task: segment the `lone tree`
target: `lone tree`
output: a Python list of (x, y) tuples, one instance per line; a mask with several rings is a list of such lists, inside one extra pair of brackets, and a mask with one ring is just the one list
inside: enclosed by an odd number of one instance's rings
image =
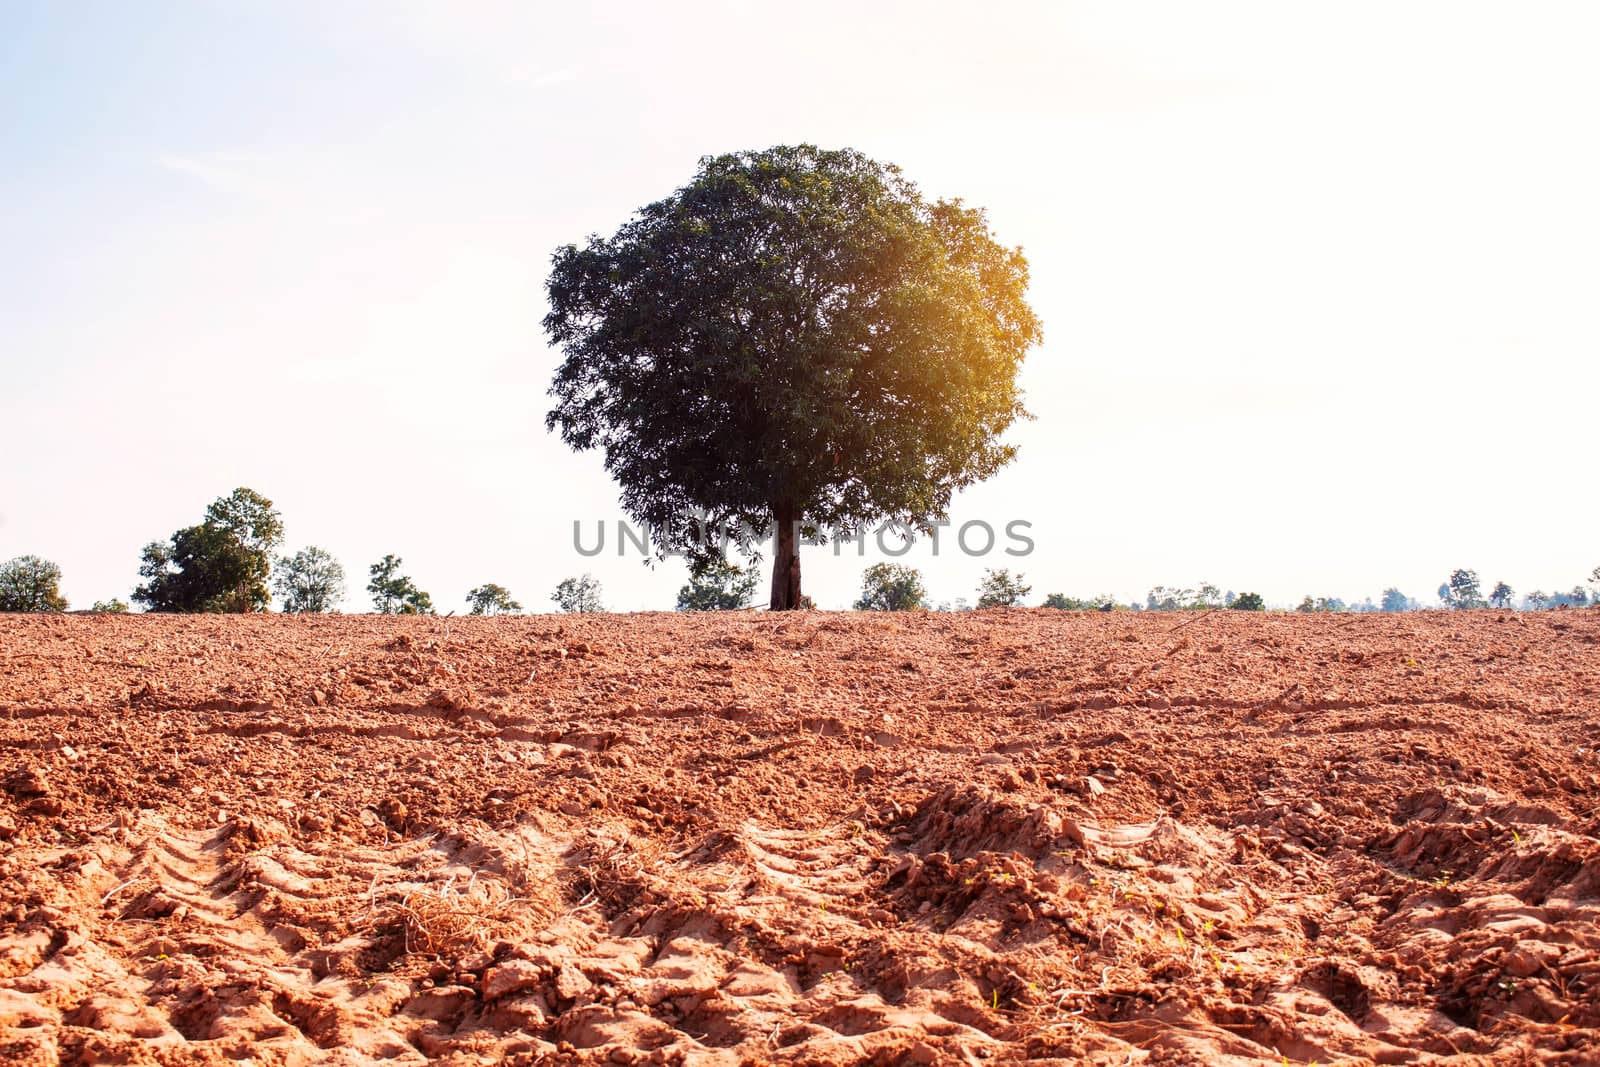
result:
[(1237, 596), (1229, 606), (1230, 610), (1259, 611), (1265, 611), (1265, 606), (1264, 598), (1258, 593), (1252, 592), (1245, 592)]
[(434, 611), (429, 594), (419, 589), (410, 577), (398, 573), (404, 560), (392, 554), (388, 554), (369, 568), (370, 579), (366, 589), (372, 598), (376, 612), (382, 614), (412, 614), (433, 615)]
[(327, 551), (315, 546), (310, 546), (290, 556), (280, 557), (273, 583), (274, 590), (281, 599), (283, 613), (324, 613), (333, 611), (346, 594), (345, 574), (341, 564)]
[(1510, 608), (1515, 596), (1513, 588), (1503, 581), (1498, 581), (1489, 595), (1489, 603), (1496, 608)]
[(956, 201), (927, 201), (897, 169), (850, 150), (829, 151), (803, 144), (705, 158), (687, 186), (639, 211), (614, 234), (555, 252), (544, 328), (565, 355), (550, 390), (555, 402), (545, 421), (575, 450), (601, 449), (630, 516), (651, 530), (656, 553), (685, 552), (693, 562), (722, 557), (730, 540), (747, 552), (770, 532), (774, 539), (771, 609), (801, 608), (799, 541), (817, 531), (850, 536), (883, 519), (922, 529), (945, 512), (954, 491), (990, 476), (1015, 454), (998, 437), (1025, 413), (1015, 381), (1023, 356), (1040, 339), (1040, 325), (1025, 300), (1028, 272), (1022, 252), (994, 240), (983, 212)]
[(561, 612), (570, 613), (599, 613), (605, 611), (601, 598), (601, 584), (589, 574), (585, 573), (582, 577), (562, 579), (551, 598)]
[(698, 574), (692, 571), (689, 583), (681, 587), (677, 596), (676, 611), (690, 611), (740, 610), (750, 606), (756, 594), (758, 583), (757, 576), (723, 560), (712, 560)]
[(1023, 584), (1023, 574), (1012, 575), (1007, 568), (987, 570), (979, 586), (977, 608), (1010, 607), (1019, 606), (1033, 587)]
[(0, 564), (0, 612), (38, 613), (45, 612), (61, 612), (67, 610), (68, 602), (58, 589), (63, 572), (57, 564), (33, 555), (24, 555)]
[(523, 609), (521, 604), (513, 599), (508, 589), (495, 583), (486, 583), (469, 591), (466, 598), (470, 608), (469, 615), (496, 615), (520, 613)]
[(917, 610), (925, 607), (926, 592), (920, 572), (910, 566), (887, 563), (877, 563), (863, 571), (861, 596), (854, 604), (855, 610), (873, 610), (886, 611)]
[(269, 499), (247, 488), (239, 488), (209, 505), (201, 524), (176, 531), (168, 542), (152, 542), (144, 548), (139, 574), (147, 581), (135, 589), (132, 598), (153, 612), (257, 612), (265, 610), (271, 598), (268, 583), (271, 571), (271, 552), (283, 538), (283, 521)]

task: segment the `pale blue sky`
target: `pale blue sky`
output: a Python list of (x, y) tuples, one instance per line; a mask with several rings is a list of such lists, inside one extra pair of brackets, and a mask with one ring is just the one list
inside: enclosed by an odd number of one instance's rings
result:
[[(1161, 3), (673, 5), (400, 4), (0, 3), (0, 558), (31, 552), (59, 561), (75, 607), (131, 590), (142, 544), (195, 521), (212, 498), (247, 484), (279, 503), (292, 547), (319, 543), (345, 561), (358, 611), (368, 563), (391, 551), (447, 611), (476, 583), (497, 580), (537, 610), (561, 576), (593, 570), (615, 608), (669, 608), (683, 569), (573, 553), (571, 520), (621, 517), (598, 455), (574, 456), (542, 428), (554, 355), (544, 344), (542, 280), (553, 247), (615, 226), (689, 177), (702, 154), (797, 141), (852, 146), (899, 165), (928, 192), (987, 206), (999, 237), (1026, 248), (1046, 337), (1023, 373), (1034, 422), (1016, 431), (1020, 460), (956, 502), (953, 519), (1031, 520), (1036, 553), (1021, 562), (912, 551), (938, 600), (970, 595), (985, 565), (1016, 564), (1036, 590), (1140, 597), (1151, 585), (1213, 582), (1287, 603), (1308, 592), (1356, 599), (1392, 584), (1423, 598), (1461, 564), (1524, 589), (1573, 586), (1600, 561), (1593, 436), (1599, 403), (1600, 128), (1600, 15), (1587, 3)], [(866, 560), (807, 551), (806, 588), (825, 606), (845, 606)]]

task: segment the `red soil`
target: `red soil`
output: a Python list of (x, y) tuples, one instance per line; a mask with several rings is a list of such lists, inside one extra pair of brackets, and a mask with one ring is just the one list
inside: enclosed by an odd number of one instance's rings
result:
[(1359, 616), (1110, 614), (1009, 611), (960, 615), (720, 614), (498, 619), (0, 617), (0, 1057), (2, 1063), (970, 1063), (1016, 1059), (1097, 1064), (1600, 1063), (1600, 611)]

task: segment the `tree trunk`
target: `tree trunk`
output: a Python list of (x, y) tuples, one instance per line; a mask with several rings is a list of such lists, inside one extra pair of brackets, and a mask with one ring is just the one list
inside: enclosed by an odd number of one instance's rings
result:
[(780, 506), (774, 509), (775, 528), (774, 541), (774, 557), (770, 604), (770, 611), (797, 610), (802, 604), (800, 561), (798, 551), (797, 518), (792, 508)]

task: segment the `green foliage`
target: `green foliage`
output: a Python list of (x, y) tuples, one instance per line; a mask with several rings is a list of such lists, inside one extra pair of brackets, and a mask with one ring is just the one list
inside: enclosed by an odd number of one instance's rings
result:
[(91, 606), (91, 611), (103, 613), (127, 613), (130, 605), (118, 598), (114, 598), (108, 601), (97, 601)]
[(1546, 593), (1542, 591), (1529, 592), (1524, 599), (1527, 606), (1534, 610), (1552, 609), (1562, 607), (1582, 607), (1588, 605), (1591, 601), (1588, 591), (1580, 585), (1567, 592)]
[(236, 488), (231, 494), (214, 501), (207, 509), (203, 523), (227, 531), (249, 551), (266, 554), (282, 541), (284, 530), (281, 517), (269, 500), (249, 488)]
[(1198, 589), (1157, 586), (1148, 591), (1145, 606), (1146, 610), (1172, 611), (1191, 610), (1207, 610), (1224, 607), (1224, 599), (1218, 587), (1208, 582), (1202, 582)]
[(1515, 595), (1513, 588), (1503, 581), (1498, 581), (1489, 595), (1489, 603), (1496, 608), (1510, 608)]
[(18, 612), (27, 613), (60, 612), (67, 610), (68, 604), (58, 588), (63, 573), (57, 564), (33, 555), (22, 555), (0, 565), (0, 612)]
[(585, 573), (580, 577), (563, 579), (558, 585), (551, 598), (560, 611), (568, 613), (599, 613), (605, 611), (601, 598), (601, 584), (589, 574)]
[(1410, 609), (1410, 602), (1408, 597), (1395, 587), (1389, 587), (1383, 591), (1380, 604), (1381, 610), (1385, 612), (1402, 612)]
[(1314, 613), (1343, 612), (1349, 609), (1343, 599), (1326, 597), (1314, 597), (1307, 594), (1296, 608), (1297, 612)]
[(1246, 592), (1238, 595), (1229, 606), (1231, 610), (1258, 611), (1265, 611), (1265, 606), (1264, 598), (1258, 593), (1252, 592)]
[(293, 555), (278, 558), (273, 587), (281, 602), (281, 610), (286, 613), (320, 613), (333, 612), (346, 595), (345, 574), (341, 564), (327, 551), (315, 546), (309, 546)]
[(201, 524), (176, 531), (168, 542), (150, 542), (143, 551), (139, 573), (146, 581), (133, 592), (133, 599), (154, 612), (257, 612), (265, 610), (271, 598), (267, 583), (271, 573), (271, 550), (282, 540), (283, 523), (271, 501), (250, 489), (240, 488), (210, 504)]
[(546, 421), (575, 450), (601, 449), (630, 516), (652, 530), (657, 552), (684, 551), (696, 565), (719, 556), (730, 540), (744, 549), (775, 528), (771, 608), (788, 610), (802, 604), (796, 527), (852, 532), (889, 517), (915, 527), (941, 516), (955, 491), (991, 475), (1014, 456), (999, 436), (1024, 413), (1015, 378), (1024, 355), (1040, 338), (1040, 325), (1025, 300), (1028, 267), (1020, 251), (995, 241), (982, 211), (945, 201), (927, 202), (897, 169), (860, 154), (801, 145), (704, 158), (689, 184), (639, 211), (612, 236), (558, 249), (548, 283), (547, 335), (565, 354), (550, 391), (556, 402)]
[(1446, 607), (1457, 610), (1482, 608), (1488, 605), (1481, 593), (1477, 573), (1469, 569), (1462, 568), (1454, 571), (1446, 583), (1441, 586), (1438, 592), (1441, 601)]
[(755, 597), (759, 581), (757, 576), (722, 559), (715, 559), (701, 567), (698, 572), (692, 571), (689, 583), (679, 589), (676, 606), (677, 611), (704, 611), (737, 610), (749, 607)]
[(404, 560), (392, 554), (387, 555), (369, 568), (370, 579), (366, 589), (372, 598), (375, 611), (381, 614), (416, 614), (431, 615), (435, 613), (429, 594), (417, 588), (411, 578), (399, 572)]
[(926, 591), (920, 572), (909, 566), (884, 562), (872, 565), (865, 570), (862, 577), (861, 595), (854, 605), (854, 610), (901, 611), (925, 608)]
[(497, 615), (521, 613), (523, 606), (512, 598), (507, 588), (494, 583), (486, 583), (469, 591), (466, 598), (470, 606), (470, 615)]
[(987, 570), (978, 588), (978, 598), (976, 606), (981, 609), (986, 608), (1019, 606), (1023, 600), (1031, 591), (1031, 586), (1023, 584), (1024, 575), (1018, 574), (1014, 576), (1005, 568)]
[(1107, 594), (1103, 594), (1094, 598), (1086, 600), (1061, 593), (1052, 593), (1047, 595), (1041, 607), (1061, 610), (1080, 611), (1100, 611), (1107, 612), (1117, 610), (1118, 606), (1114, 598)]

